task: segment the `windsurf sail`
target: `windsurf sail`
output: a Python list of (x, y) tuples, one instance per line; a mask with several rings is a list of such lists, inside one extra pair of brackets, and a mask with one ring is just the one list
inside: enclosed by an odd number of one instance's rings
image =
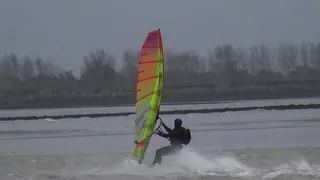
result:
[(136, 160), (140, 163), (143, 161), (145, 154), (156, 125), (158, 113), (160, 108), (163, 87), (164, 69), (164, 62), (162, 41), (160, 29), (153, 31), (149, 32), (142, 46), (141, 51), (138, 67), (137, 87), (136, 92), (136, 109), (135, 132), (135, 142), (136, 144), (133, 155)]

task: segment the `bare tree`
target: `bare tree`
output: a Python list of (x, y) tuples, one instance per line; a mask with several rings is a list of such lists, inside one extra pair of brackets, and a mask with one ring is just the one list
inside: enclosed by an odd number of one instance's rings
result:
[(46, 61), (41, 58), (35, 58), (34, 63), (35, 71), (36, 69), (35, 73), (38, 75), (48, 76), (53, 77), (57, 75), (58, 73), (57, 74), (57, 69), (50, 61), (46, 60)]
[(93, 52), (88, 55), (90, 56), (85, 56), (83, 60), (84, 63), (83, 68), (81, 74), (81, 80), (86, 84), (87, 88), (92, 89), (96, 89), (112, 91), (115, 87), (114, 88), (115, 80), (115, 59), (113, 56), (109, 55), (103, 50), (98, 50), (95, 52)]
[(209, 69), (206, 63), (207, 63), (205, 58), (204, 57), (200, 57), (199, 62), (199, 67), (200, 65), (199, 69), (199, 73), (201, 73), (199, 74), (206, 73)]
[(0, 65), (2, 74), (5, 76), (18, 79), (19, 78), (20, 68), (20, 64), (18, 58), (15, 54), (9, 54), (11, 55), (6, 55), (4, 56), (2, 61)]
[(298, 58), (298, 49), (296, 45), (280, 45), (278, 49), (278, 54), (277, 59), (280, 66), (282, 70), (282, 72), (287, 73), (288, 73), (291, 71), (295, 70), (296, 66), (297, 68)]
[(208, 65), (208, 71), (211, 72), (216, 72), (218, 71), (217, 67), (216, 63), (217, 64), (215, 60), (216, 60), (215, 55), (214, 57), (214, 52), (213, 50), (209, 50), (206, 60)]
[(124, 89), (129, 89), (133, 91), (136, 85), (137, 76), (138, 72), (138, 64), (140, 56), (140, 52), (138, 51), (128, 51), (128, 50), (124, 52), (123, 57), (123, 67), (118, 75), (122, 77), (122, 80), (121, 77), (118, 81), (118, 86), (122, 86), (120, 84), (126, 88)]
[(25, 81), (30, 79), (34, 77), (35, 76), (34, 69), (34, 65), (32, 60), (27, 56), (24, 59), (23, 64), (21, 68), (21, 71), (20, 78)]
[(236, 50), (237, 58), (236, 56), (237, 64), (237, 68), (239, 69), (248, 71), (249, 69), (248, 65), (247, 60), (249, 56), (246, 50), (241, 48), (237, 48)]
[(233, 83), (234, 79), (235, 72), (237, 67), (237, 53), (234, 48), (230, 45), (223, 45), (221, 46), (217, 46), (214, 51), (215, 57), (222, 65), (222, 70), (220, 74), (222, 79), (221, 78), (219, 82), (220, 86), (229, 86), (227, 85)]
[(260, 61), (261, 63), (259, 52), (259, 50), (257, 46), (252, 46), (254, 47), (250, 47), (249, 52), (250, 54), (248, 60), (249, 60), (248, 64), (249, 70), (252, 74), (256, 74), (260, 69), (259, 64)]
[(259, 51), (259, 63), (260, 67), (266, 70), (271, 70), (272, 68), (272, 59), (271, 55), (272, 55), (271, 51), (269, 47), (265, 45), (261, 45), (259, 49), (260, 53)]
[(237, 68), (237, 63), (236, 61), (237, 53), (234, 48), (230, 45), (221, 45), (223, 46), (218, 46), (216, 47), (214, 52), (215, 56), (219, 61), (223, 62), (224, 66), (224, 68), (222, 69), (229, 71), (229, 70), (233, 70)]
[(301, 66), (306, 68), (307, 66), (308, 68), (309, 51), (309, 48), (307, 43), (306, 42), (302, 42), (301, 44), (300, 42), (300, 58)]
[(313, 62), (316, 68), (320, 70), (320, 43), (317, 43), (317, 44), (314, 49), (313, 52)]

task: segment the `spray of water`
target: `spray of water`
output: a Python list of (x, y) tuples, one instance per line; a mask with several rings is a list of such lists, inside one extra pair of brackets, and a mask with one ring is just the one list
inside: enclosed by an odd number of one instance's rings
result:
[(273, 179), (279, 176), (286, 175), (295, 175), (308, 176), (320, 178), (320, 166), (314, 165), (310, 165), (307, 161), (303, 160), (299, 161), (292, 161), (291, 163), (287, 164), (283, 164), (279, 166), (274, 167), (272, 171), (265, 174), (262, 178), (267, 180), (268, 179)]
[(278, 166), (268, 170), (262, 170), (250, 167), (240, 161), (236, 158), (230, 155), (224, 156), (207, 156), (201, 155), (194, 150), (189, 148), (184, 148), (179, 154), (172, 156), (168, 156), (164, 157), (162, 165), (157, 165), (151, 168), (148, 164), (140, 164), (133, 160), (127, 159), (123, 162), (110, 168), (94, 170), (94, 175), (113, 176), (146, 176), (150, 177), (154, 176), (163, 177), (181, 176), (188, 177), (197, 176), (242, 177), (258, 177), (261, 179), (274, 179), (282, 175), (300, 175), (305, 176), (320, 177), (320, 166), (318, 167), (310, 165), (307, 161), (303, 160), (299, 161), (293, 161), (289, 163)]
[(138, 164), (136, 161), (129, 159), (126, 160), (118, 166), (112, 168), (96, 170), (95, 174), (124, 175), (137, 175), (158, 176), (162, 176), (175, 175), (179, 176), (192, 175), (215, 175), (238, 176), (251, 176), (253, 171), (252, 169), (243, 164), (239, 161), (233, 157), (225, 156), (227, 157), (213, 157), (213, 158), (201, 156), (195, 151), (189, 148), (184, 148), (180, 153), (173, 156), (168, 156), (164, 157), (162, 165), (157, 165), (151, 168), (146, 164)]

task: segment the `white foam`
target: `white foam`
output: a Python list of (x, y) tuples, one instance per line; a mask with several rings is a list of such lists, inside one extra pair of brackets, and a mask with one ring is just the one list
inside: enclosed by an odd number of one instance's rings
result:
[(136, 175), (159, 176), (174, 176), (205, 175), (215, 175), (238, 176), (251, 176), (253, 171), (248, 167), (232, 157), (215, 157), (210, 160), (208, 157), (201, 156), (196, 152), (189, 148), (185, 148), (178, 154), (174, 156), (164, 156), (162, 165), (156, 165), (150, 169), (149, 165), (144, 164), (140, 164), (133, 160), (128, 159), (119, 165), (115, 167), (103, 169), (92, 169), (90, 174), (101, 175)]
[(175, 158), (176, 164), (185, 168), (192, 172), (197, 173), (201, 175), (219, 175), (242, 176), (250, 176), (253, 174), (254, 170), (255, 169), (251, 168), (237, 160), (236, 158), (229, 156), (219, 156), (211, 158), (207, 157), (201, 156), (193, 150), (188, 148), (185, 148)]
[(292, 161), (291, 164), (284, 164), (274, 168), (274, 171), (271, 172), (264, 175), (263, 178), (264, 179), (272, 179), (277, 177), (281, 175), (298, 175), (307, 176), (320, 177), (320, 167), (316, 165), (310, 165), (307, 161), (303, 160), (301, 161)]
[(60, 121), (49, 118), (45, 118), (44, 120), (50, 122), (60, 122)]
[(94, 165), (89, 169), (77, 167), (77, 170), (64, 168), (63, 172), (60, 172), (63, 177), (107, 177), (126, 176), (161, 177), (194, 177), (205, 176), (228, 177), (244, 177), (249, 178), (256, 177), (260, 179), (268, 180), (277, 178), (278, 176), (285, 175), (293, 176), (297, 175), (304, 176), (320, 177), (320, 166), (310, 164), (305, 160), (295, 161), (268, 169), (270, 168), (262, 169), (256, 169), (248, 166), (231, 155), (227, 155), (223, 156), (219, 155), (214, 156), (204, 156), (189, 148), (185, 148), (178, 154), (174, 156), (164, 156), (162, 165), (157, 165), (151, 168), (148, 164), (140, 164), (132, 159), (127, 159), (114, 166), (114, 162), (107, 163), (107, 167), (103, 165)]

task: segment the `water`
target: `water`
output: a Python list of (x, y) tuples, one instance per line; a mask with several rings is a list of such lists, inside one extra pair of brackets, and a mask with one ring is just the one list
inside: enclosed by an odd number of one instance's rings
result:
[(74, 119), (23, 121), (0, 122), (0, 174), (1, 180), (22, 179), (31, 180), (84, 180), (107, 179), (117, 180), (126, 179), (134, 180), (155, 179), (255, 179), (320, 179), (320, 112), (316, 110), (289, 110), (287, 111), (257, 111), (201, 114), (175, 115), (161, 116), (165, 123), (169, 126), (173, 125), (172, 120), (176, 117), (183, 118), (185, 126), (192, 130), (192, 140), (189, 146), (178, 155), (165, 157), (162, 165), (151, 168), (147, 166), (153, 159), (155, 150), (168, 144), (166, 140), (157, 136), (153, 137), (146, 156), (145, 165), (140, 165), (130, 160), (134, 146), (132, 130), (134, 116), (101, 118), (95, 119), (86, 118)]
[(36, 180), (45, 179), (59, 179), (63, 180), (70, 179), (82, 180), (97, 179), (190, 179), (320, 179), (319, 152), (320, 148), (287, 148), (285, 149), (258, 149), (236, 150), (213, 150), (205, 152), (198, 152), (191, 149), (185, 149), (179, 154), (170, 158), (166, 158), (163, 165), (149, 168), (145, 165), (140, 165), (127, 158), (128, 154), (82, 154), (62, 155), (40, 156), (29, 156), (25, 155), (17, 156), (9, 156), (1, 157), (1, 179), (5, 180), (14, 179), (31, 179)]
[[(225, 108), (250, 107), (282, 105), (299, 104), (320, 104), (320, 98), (312, 98), (302, 98), (280, 99), (254, 100), (232, 101), (220, 101), (212, 103), (204, 102), (191, 103), (179, 104), (180, 105), (174, 104), (161, 104), (161, 111), (182, 110), (197, 110), (202, 109)], [(60, 115), (91, 114), (114, 113), (128, 112), (135, 113), (135, 106), (133, 105), (122, 106), (122, 107), (118, 106), (98, 107), (74, 108), (58, 108), (38, 109), (4, 110), (0, 110), (0, 117), (14, 117), (37, 116), (45, 116), (43, 115), (52, 116)]]

